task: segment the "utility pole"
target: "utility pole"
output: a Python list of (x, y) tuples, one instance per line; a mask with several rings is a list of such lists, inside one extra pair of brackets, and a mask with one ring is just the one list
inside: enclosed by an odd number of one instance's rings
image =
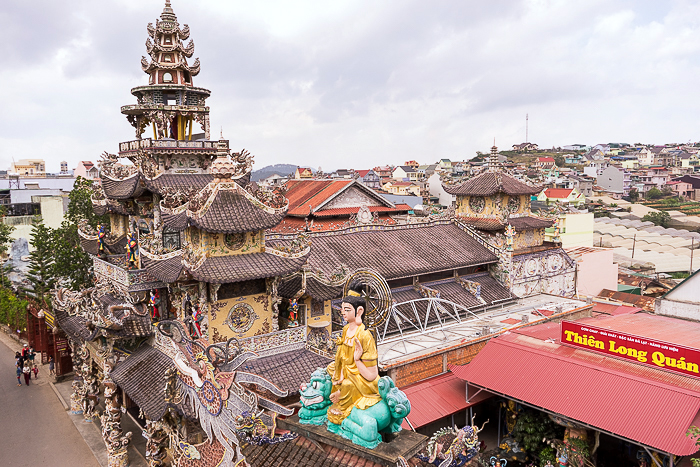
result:
[(691, 240), (691, 248), (690, 263), (690, 267), (689, 274), (691, 274), (692, 276), (693, 270), (693, 266), (692, 268), (693, 262), (694, 243), (694, 237), (692, 237)]

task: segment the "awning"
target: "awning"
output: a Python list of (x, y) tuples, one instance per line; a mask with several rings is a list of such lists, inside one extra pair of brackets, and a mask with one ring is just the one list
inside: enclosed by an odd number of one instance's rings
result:
[[(408, 396), (411, 406), (411, 410), (408, 419), (414, 428), (418, 428), (467, 408), (493, 396), (490, 392), (482, 391), (477, 394), (470, 393), (470, 402), (466, 402), (466, 383), (451, 373), (447, 373), (400, 389)], [(410, 430), (408, 423), (404, 420), (402, 427)]]
[(700, 392), (687, 389), (679, 378), (692, 379), (653, 368), (564, 346), (559, 344), (516, 334), (511, 334), (492, 339), (468, 365), (449, 367), (453, 373), (470, 384), (569, 418), (598, 429), (662, 451), (682, 456), (693, 454), (698, 450), (692, 438), (685, 436), (689, 426), (700, 423)]

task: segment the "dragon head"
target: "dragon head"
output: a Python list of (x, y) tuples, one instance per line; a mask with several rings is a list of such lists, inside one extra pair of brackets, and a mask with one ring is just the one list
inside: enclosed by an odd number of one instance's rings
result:
[(329, 405), (332, 386), (331, 378), (325, 369), (319, 368), (311, 374), (310, 382), (302, 384), (300, 390), (300, 400), (302, 405), (307, 408), (312, 409), (320, 408)]

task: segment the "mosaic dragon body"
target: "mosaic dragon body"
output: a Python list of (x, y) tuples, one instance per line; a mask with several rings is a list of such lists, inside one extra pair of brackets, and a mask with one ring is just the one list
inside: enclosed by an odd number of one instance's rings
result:
[(479, 453), (479, 444), (478, 433), (485, 427), (482, 425), (481, 429), (474, 425), (472, 419), (472, 425), (467, 425), (461, 429), (453, 428), (443, 428), (438, 431), (430, 438), (426, 451), (418, 454), (418, 458), (424, 461), (439, 467), (461, 467), (466, 465)]

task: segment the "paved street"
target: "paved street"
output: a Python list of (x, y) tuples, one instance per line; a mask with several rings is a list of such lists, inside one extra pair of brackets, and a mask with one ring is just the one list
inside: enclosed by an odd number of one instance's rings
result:
[(17, 344), (1, 331), (0, 334), (0, 466), (20, 467), (25, 466), (100, 466), (64, 409), (48, 382), (48, 365), (40, 367), (39, 380), (32, 379), (28, 387), (22, 383), (22, 387), (17, 386), (14, 364), (14, 351), (7, 346)]

